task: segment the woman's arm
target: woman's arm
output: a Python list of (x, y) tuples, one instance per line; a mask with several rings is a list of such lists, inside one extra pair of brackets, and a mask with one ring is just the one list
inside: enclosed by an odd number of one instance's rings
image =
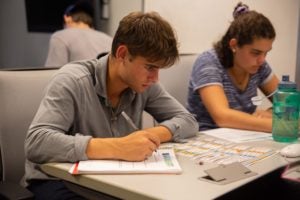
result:
[(210, 114), (212, 118), (219, 127), (224, 127), (242, 129), (258, 131), (271, 132), (272, 130), (272, 118), (264, 118), (236, 110), (230, 108), (227, 98), (222, 87), (218, 85), (210, 85), (212, 86), (207, 86), (199, 89), (198, 92), (206, 108)]
[[(277, 90), (278, 84), (279, 84), (279, 80), (276, 75), (273, 75), (272, 78), (260, 87), (261, 91), (267, 96), (272, 93), (276, 90)], [(269, 100), (272, 101), (272, 97), (273, 96), (269, 97)]]

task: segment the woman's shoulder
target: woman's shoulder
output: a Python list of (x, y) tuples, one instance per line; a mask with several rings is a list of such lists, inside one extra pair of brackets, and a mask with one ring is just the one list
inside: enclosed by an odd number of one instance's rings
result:
[(210, 49), (200, 53), (195, 62), (195, 65), (204, 67), (205, 66), (213, 67), (222, 69), (223, 68), (221, 64), (220, 63), (215, 50), (214, 49)]
[(198, 57), (210, 58), (211, 59), (217, 58), (216, 55), (216, 53), (214, 49), (208, 49), (210, 50), (206, 50), (201, 53), (200, 53)]
[(198, 55), (197, 60), (205, 62), (215, 62), (219, 60), (216, 53), (214, 49), (210, 49), (208, 50), (207, 50), (199, 54), (199, 57)]

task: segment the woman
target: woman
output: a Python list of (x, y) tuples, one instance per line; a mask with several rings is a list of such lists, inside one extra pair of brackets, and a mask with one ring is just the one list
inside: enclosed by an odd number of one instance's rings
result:
[(234, 10), (233, 14), (234, 18), (224, 36), (214, 46), (214, 48), (201, 54), (194, 64), (189, 84), (188, 110), (195, 115), (198, 121), (200, 130), (222, 127), (234, 128), (260, 131), (271, 132), (272, 128), (272, 116), (270, 110), (257, 110), (255, 105), (251, 102), (251, 98), (257, 95), (257, 87), (266, 95), (270, 94), (276, 90), (279, 80), (273, 73), (271, 68), (265, 59), (268, 52), (272, 49), (272, 45), (276, 35), (272, 23), (263, 15), (255, 11), (250, 11), (247, 5), (239, 3)]

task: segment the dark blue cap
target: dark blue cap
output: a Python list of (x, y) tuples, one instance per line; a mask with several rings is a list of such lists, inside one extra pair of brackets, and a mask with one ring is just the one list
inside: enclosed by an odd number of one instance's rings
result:
[(296, 89), (297, 87), (296, 83), (295, 82), (291, 82), (289, 79), (289, 75), (283, 75), (282, 77), (282, 81), (279, 83), (278, 88), (281, 89)]
[(94, 14), (94, 12), (93, 7), (90, 1), (86, 0), (80, 0), (73, 4), (68, 6), (65, 10), (64, 14), (69, 16), (76, 13), (83, 12), (91, 16), (92, 18)]

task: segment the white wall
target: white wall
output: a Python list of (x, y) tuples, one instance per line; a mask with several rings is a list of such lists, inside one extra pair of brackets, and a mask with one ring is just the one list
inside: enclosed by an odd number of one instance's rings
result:
[(109, 3), (110, 10), (109, 19), (109, 23), (108, 32), (110, 35), (114, 35), (117, 28), (120, 20), (125, 16), (131, 12), (136, 11), (142, 11), (143, 7), (143, 1), (141, 0), (110, 0)]
[[(180, 44), (180, 53), (199, 53), (212, 47), (212, 43), (220, 39), (232, 20), (232, 11), (239, 0), (171, 0), (145, 0), (145, 11), (149, 11), (153, 10), (157, 11), (171, 23), (177, 32)], [(266, 58), (273, 68), (276, 74), (280, 77), (284, 74), (290, 74), (292, 80), (295, 80), (297, 46), (299, 19), (299, 0), (243, 0), (243, 2), (249, 5), (250, 9), (252, 9), (262, 13), (270, 19), (276, 30), (277, 36), (275, 41), (273, 44), (273, 49)]]

